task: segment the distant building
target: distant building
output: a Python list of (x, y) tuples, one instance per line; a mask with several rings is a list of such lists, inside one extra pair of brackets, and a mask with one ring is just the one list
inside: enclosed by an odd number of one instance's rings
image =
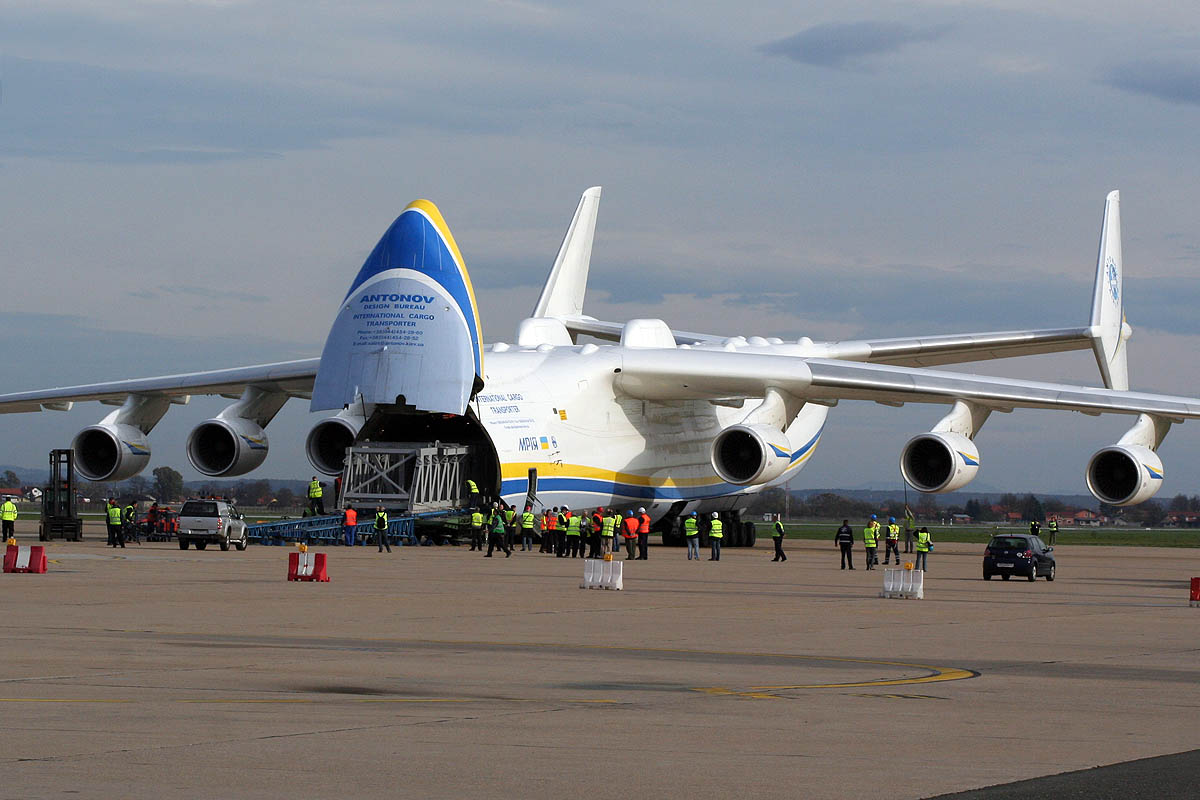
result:
[(964, 513), (962, 514), (951, 514), (951, 524), (972, 524), (973, 518), (969, 515)]

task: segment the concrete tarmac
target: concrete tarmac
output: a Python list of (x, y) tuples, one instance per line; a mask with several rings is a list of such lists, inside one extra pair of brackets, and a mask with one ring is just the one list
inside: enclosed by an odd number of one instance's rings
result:
[[(1200, 609), (1188, 608), (1188, 577), (1200, 574), (1200, 550), (1060, 546), (1057, 581), (981, 581), (981, 545), (937, 545), (922, 601), (881, 600), (882, 571), (857, 570), (841, 571), (833, 542), (788, 542), (789, 562), (772, 564), (770, 546), (724, 552), (721, 562), (688, 562), (685, 549), (652, 547), (649, 561), (627, 564), (624, 592), (580, 590), (582, 562), (533, 553), (486, 559), (464, 547), (328, 549), (330, 584), (286, 583), (287, 548), (253, 546), (245, 552), (179, 551), (173, 542), (109, 549), (91, 530), (88, 542), (51, 544), (48, 575), (0, 575), (3, 633), (0, 643), (0, 797), (305, 797), (722, 798), (732, 796), (830, 798), (920, 798), (1200, 748)], [(35, 543), (34, 523), (17, 522), (22, 544)]]

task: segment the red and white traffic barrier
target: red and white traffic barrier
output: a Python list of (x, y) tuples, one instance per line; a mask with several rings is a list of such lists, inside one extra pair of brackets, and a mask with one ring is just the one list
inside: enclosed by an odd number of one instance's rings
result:
[(3, 573), (29, 573), (42, 574), (47, 572), (47, 560), (44, 546), (21, 546), (9, 544), (6, 548), (3, 564)]
[(289, 560), (287, 581), (330, 582), (327, 573), (327, 559), (325, 553), (315, 553), (305, 550), (289, 553)]
[(1192, 607), (1200, 607), (1200, 577), (1192, 577), (1190, 584), (1190, 600), (1189, 605)]

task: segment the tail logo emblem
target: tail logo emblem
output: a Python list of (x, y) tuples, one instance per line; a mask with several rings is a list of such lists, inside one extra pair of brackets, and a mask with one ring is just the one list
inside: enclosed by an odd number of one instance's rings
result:
[(1115, 304), (1119, 299), (1118, 280), (1118, 274), (1114, 259), (1109, 255), (1106, 264), (1106, 272), (1109, 291)]

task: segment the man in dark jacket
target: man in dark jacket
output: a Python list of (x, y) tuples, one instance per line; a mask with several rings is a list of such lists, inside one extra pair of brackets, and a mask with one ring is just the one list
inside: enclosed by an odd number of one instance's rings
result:
[(841, 569), (846, 569), (848, 564), (850, 570), (854, 569), (851, 553), (851, 549), (853, 544), (853, 532), (848, 524), (848, 520), (843, 520), (842, 526), (838, 529), (834, 539), (836, 546), (839, 546), (841, 550)]

